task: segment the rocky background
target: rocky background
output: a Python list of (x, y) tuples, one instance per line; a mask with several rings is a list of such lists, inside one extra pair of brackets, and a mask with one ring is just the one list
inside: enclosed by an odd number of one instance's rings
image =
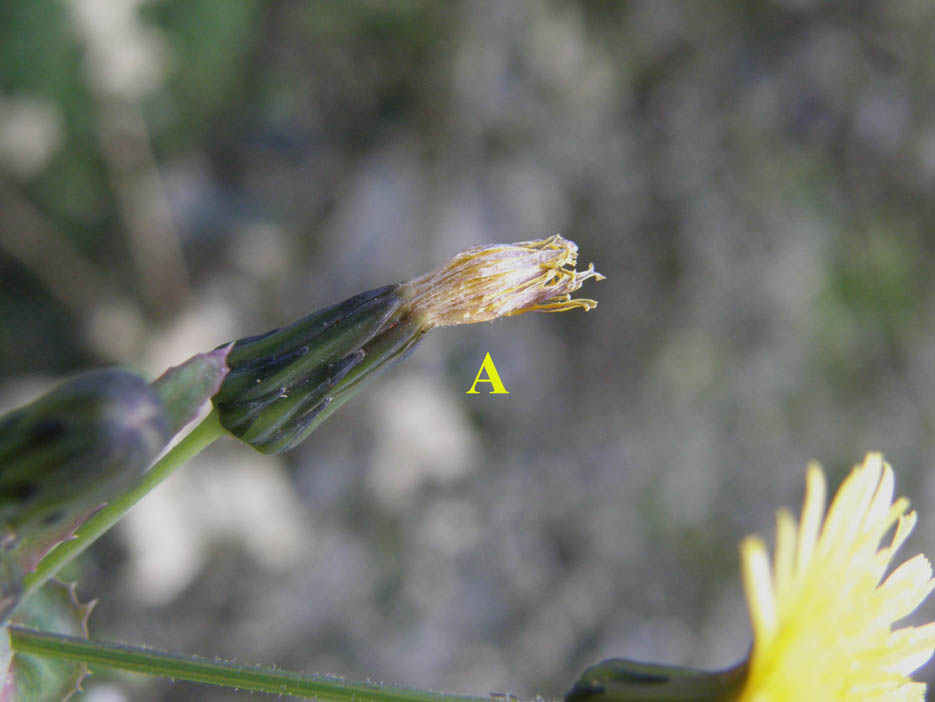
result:
[[(800, 509), (806, 461), (820, 459), (835, 486), (868, 449), (883, 450), (897, 472), (897, 488), (920, 510), (920, 523), (904, 554), (935, 552), (935, 10), (929, 0), (822, 2), (531, 1), (11, 0), (0, 11), (0, 407), (10, 407), (79, 369), (119, 362), (154, 376), (200, 350), (278, 326), (359, 291), (425, 273), (468, 245), (566, 235), (608, 279), (582, 291), (601, 302), (595, 312), (539, 315), (432, 332), (410, 359), (368, 387), (292, 454), (266, 458), (229, 439), (218, 443), (157, 490), (71, 570), (84, 597), (101, 599), (91, 623), (94, 636), (209, 656), (471, 694), (561, 695), (585, 666), (612, 655), (698, 666), (726, 666), (745, 656), (750, 637), (738, 566), (738, 542), (752, 531), (771, 537), (776, 508)], [(83, 699), (96, 702), (242, 699), (237, 693), (140, 677), (98, 674)], [(489, 351), (510, 395), (464, 394)]]

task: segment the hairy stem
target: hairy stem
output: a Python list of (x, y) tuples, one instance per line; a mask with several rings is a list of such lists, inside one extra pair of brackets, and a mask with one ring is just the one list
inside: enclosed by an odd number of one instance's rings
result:
[(488, 702), (487, 698), (476, 698), (392, 687), (370, 682), (356, 682), (333, 676), (307, 675), (267, 667), (245, 666), (217, 660), (176, 654), (121, 644), (88, 640), (55, 633), (41, 632), (13, 625), (8, 629), (13, 652), (84, 662), (93, 667), (100, 666), (180, 680), (281, 695), (288, 695), (325, 702), (482, 702)]
[(182, 465), (226, 433), (218, 421), (216, 410), (212, 409), (211, 413), (148, 471), (134, 488), (114, 499), (88, 519), (77, 531), (74, 538), (59, 544), (43, 557), (34, 571), (25, 576), (21, 601), (52, 577), (67, 563), (86, 549), (98, 538), (118, 521), (141, 499)]

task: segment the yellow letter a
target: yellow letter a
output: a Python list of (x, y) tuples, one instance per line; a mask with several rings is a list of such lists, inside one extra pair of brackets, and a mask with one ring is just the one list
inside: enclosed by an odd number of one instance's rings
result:
[[(487, 382), (491, 383), (492, 387), (489, 394), (509, 394), (509, 392), (504, 386), (500, 378), (489, 352), (485, 356), (480, 368), (473, 384), (466, 394), (479, 394), (475, 388), (478, 382)], [(482, 379), (481, 374), (486, 371), (487, 377)]]

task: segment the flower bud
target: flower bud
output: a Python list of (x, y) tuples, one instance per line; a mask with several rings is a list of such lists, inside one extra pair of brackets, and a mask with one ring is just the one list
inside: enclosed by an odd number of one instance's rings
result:
[(578, 246), (558, 235), (546, 239), (509, 245), (477, 246), (458, 255), (441, 269), (409, 281), (368, 291), (308, 316), (284, 328), (235, 342), (226, 360), (230, 371), (213, 399), (221, 424), (230, 432), (263, 453), (277, 453), (294, 447), (377, 373), (405, 357), (432, 327), (481, 322), (529, 311), (559, 311), (576, 308), (591, 309), (598, 303), (588, 299), (570, 299), (587, 278), (603, 279), (592, 267), (582, 273), (574, 270)]
[(37, 531), (56, 527), (69, 519), (92, 511), (121, 492), (139, 477), (165, 445), (170, 437), (163, 404), (155, 392), (142, 378), (120, 369), (106, 369), (85, 373), (59, 386), (33, 402), (0, 417), (0, 541), (5, 549), (11, 548), (24, 534), (30, 537)]

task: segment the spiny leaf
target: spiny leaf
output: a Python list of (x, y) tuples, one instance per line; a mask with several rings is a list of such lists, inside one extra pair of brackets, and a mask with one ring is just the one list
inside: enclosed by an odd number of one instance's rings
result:
[[(5, 626), (0, 641), (0, 673), (3, 683), (0, 689), (0, 702), (52, 702), (56, 700), (66, 700), (79, 690), (81, 681), (88, 672), (85, 664), (72, 662), (20, 653), (12, 653), (7, 629)], [(51, 631), (87, 638), (87, 621), (95, 602), (81, 604), (75, 594), (75, 586), (53, 581), (37, 592), (20, 607), (12, 619), (11, 623), (45, 631)]]

